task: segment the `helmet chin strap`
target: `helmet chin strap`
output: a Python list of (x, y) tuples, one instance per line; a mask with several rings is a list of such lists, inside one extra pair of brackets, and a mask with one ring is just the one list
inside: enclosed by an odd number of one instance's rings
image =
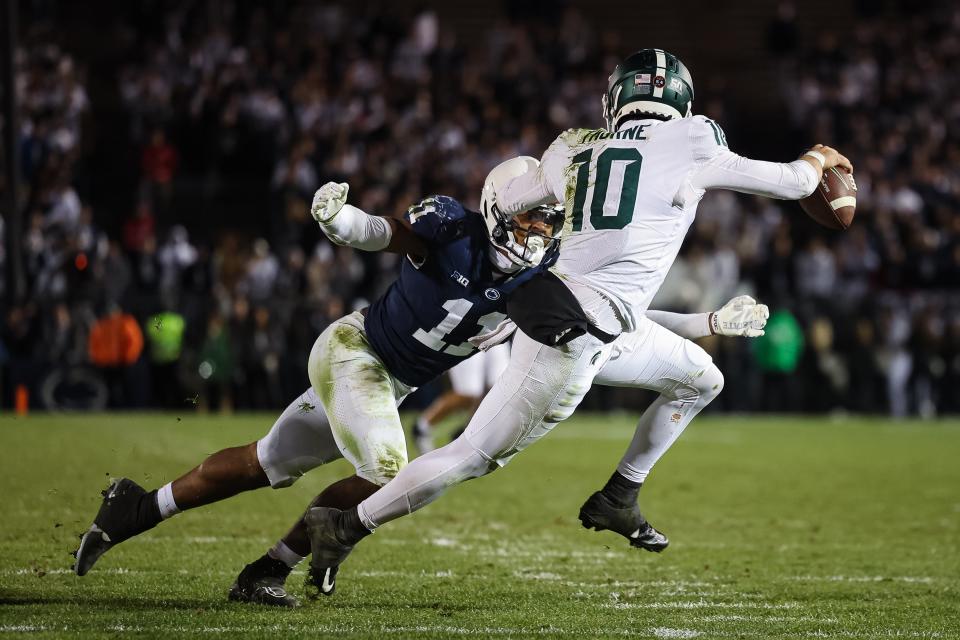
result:
[(503, 273), (511, 274), (520, 270), (521, 266), (515, 263), (497, 247), (491, 244), (489, 247), (489, 257), (495, 269)]

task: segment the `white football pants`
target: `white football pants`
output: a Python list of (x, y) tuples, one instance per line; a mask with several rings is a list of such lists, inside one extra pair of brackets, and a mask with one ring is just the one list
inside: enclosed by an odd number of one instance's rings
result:
[(397, 406), (413, 390), (391, 374), (371, 347), (365, 335), (363, 317), (358, 311), (333, 322), (316, 340), (307, 366), (312, 387), (290, 405), (278, 419), (271, 430), (257, 445), (258, 459), (273, 488), (289, 486), (308, 470), (343, 456), (353, 465), (358, 476), (379, 485), (386, 484), (407, 462), (405, 437)]
[(419, 457), (402, 469), (392, 481), (361, 503), (358, 515), (369, 529), (412, 512), (436, 499), (451, 485), (486, 474), (506, 464), (516, 454), (549, 432), (556, 424), (570, 416), (594, 382), (611, 386), (648, 388), (661, 394), (642, 416), (633, 439), (617, 470), (630, 479), (643, 482), (650, 470), (690, 422), (722, 389), (724, 379), (708, 354), (697, 345), (644, 318), (634, 332), (620, 335), (613, 343), (605, 345), (588, 333), (559, 348), (546, 347), (518, 331), (515, 338), (509, 367), (481, 403), (463, 435), (450, 444)]

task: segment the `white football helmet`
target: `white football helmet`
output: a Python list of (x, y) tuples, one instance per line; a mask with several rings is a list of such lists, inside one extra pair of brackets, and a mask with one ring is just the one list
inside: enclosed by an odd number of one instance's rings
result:
[(520, 156), (498, 164), (488, 175), (483, 186), (481, 197), (481, 213), (484, 218), (491, 244), (502, 251), (512, 263), (521, 267), (534, 267), (540, 265), (550, 250), (558, 242), (564, 221), (564, 211), (561, 205), (548, 205), (538, 206), (526, 213), (526, 218), (533, 216), (531, 223), (540, 221), (546, 223), (547, 233), (521, 226), (514, 216), (508, 216), (502, 213), (496, 204), (496, 193), (513, 179), (539, 167), (539, 162), (534, 158), (527, 156)]

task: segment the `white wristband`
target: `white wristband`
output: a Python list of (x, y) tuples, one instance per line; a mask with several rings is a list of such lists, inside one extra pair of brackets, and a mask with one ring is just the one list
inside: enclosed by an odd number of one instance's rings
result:
[(806, 157), (808, 156), (818, 161), (820, 165), (821, 170), (823, 170), (825, 166), (825, 156), (818, 151), (814, 150), (810, 150), (805, 152), (802, 157)]

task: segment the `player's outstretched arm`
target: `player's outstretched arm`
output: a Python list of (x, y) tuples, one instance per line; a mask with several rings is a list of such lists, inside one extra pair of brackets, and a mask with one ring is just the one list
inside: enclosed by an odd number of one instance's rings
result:
[(561, 134), (544, 153), (537, 168), (522, 175), (497, 188), (496, 203), (501, 212), (511, 216), (544, 204), (562, 203), (566, 181), (564, 176), (570, 162), (571, 150), (564, 137), (571, 132), (567, 131)]
[(816, 188), (825, 169), (837, 166), (850, 173), (854, 169), (849, 160), (833, 148), (817, 144), (795, 161), (787, 163), (761, 161), (738, 155), (727, 148), (725, 138), (716, 123), (702, 116), (694, 116), (690, 126), (690, 143), (697, 167), (691, 178), (692, 187), (700, 189), (726, 189), (780, 199), (798, 200), (810, 195)]
[(742, 295), (732, 299), (715, 312), (695, 314), (684, 314), (652, 310), (647, 311), (648, 318), (684, 338), (692, 340), (712, 335), (755, 337), (764, 335), (764, 328), (769, 316), (768, 306), (757, 302), (750, 296)]
[(387, 251), (421, 257), (426, 256), (426, 249), (422, 241), (411, 229), (409, 223), (403, 220), (370, 215), (355, 206), (346, 204), (349, 187), (347, 183), (327, 182), (315, 194), (310, 212), (317, 221), (325, 235), (336, 244), (367, 251)]
[(556, 199), (541, 168), (537, 168), (510, 181), (496, 196), (498, 206), (505, 215), (512, 215), (529, 210), (537, 206), (556, 202)]

